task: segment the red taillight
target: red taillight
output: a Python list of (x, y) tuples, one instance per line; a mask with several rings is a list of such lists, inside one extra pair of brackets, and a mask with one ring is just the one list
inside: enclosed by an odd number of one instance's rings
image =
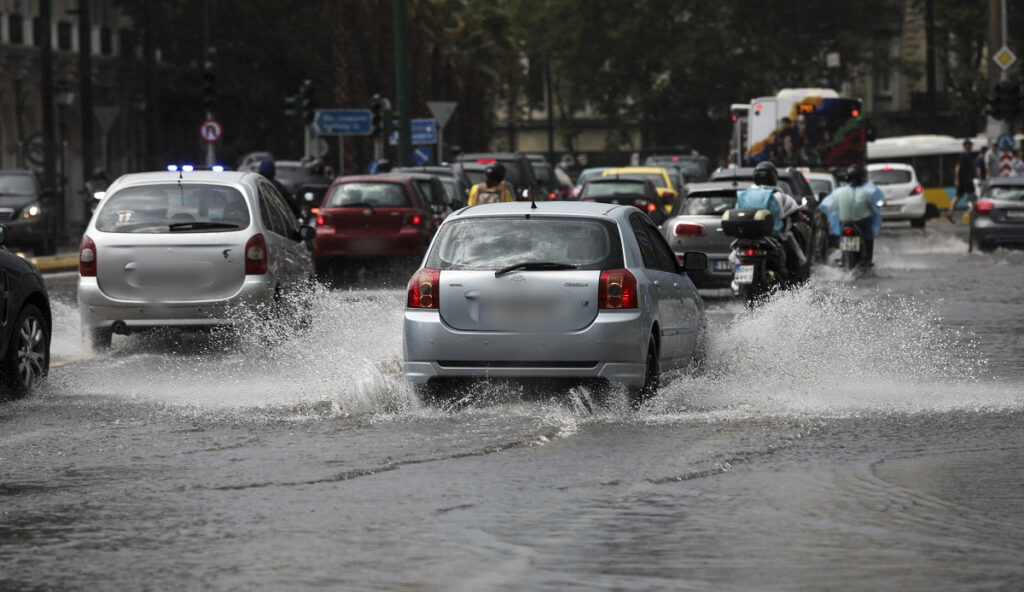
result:
[(860, 113), (858, 109), (852, 109), (851, 112), (851, 116), (855, 118), (859, 116)]
[(975, 207), (975, 211), (979, 214), (987, 214), (991, 213), (994, 208), (993, 202), (985, 200), (979, 200)]
[(414, 226), (420, 226), (423, 222), (423, 215), (416, 213), (411, 213), (406, 215), (404, 222), (405, 225)]
[(913, 190), (912, 189), (911, 195), (917, 195), (923, 193), (923, 189), (922, 185), (918, 184), (918, 186), (917, 184)]
[(410, 279), (407, 290), (407, 308), (439, 309), (439, 282), (440, 270), (428, 268), (422, 268)]
[(482, 164), (492, 164), (496, 162), (496, 159), (492, 158), (478, 158), (475, 162)]
[(675, 234), (678, 236), (706, 236), (706, 229), (703, 225), (688, 223), (680, 223), (675, 226)]
[(627, 269), (603, 270), (599, 280), (599, 288), (598, 303), (599, 309), (629, 309), (637, 307), (637, 285), (635, 277)]
[(679, 157), (677, 156), (673, 156), (672, 159), (673, 162), (677, 162), (679, 161)]
[(893, 167), (888, 166), (883, 166), (881, 170), (886, 172), (894, 170), (891, 168)]
[(95, 243), (88, 235), (84, 235), (80, 244), (79, 263), (79, 268), (80, 276), (85, 277), (95, 277), (97, 274), (97, 252)]
[(316, 222), (317, 226), (330, 226), (330, 216), (321, 213), (316, 216)]
[(646, 206), (646, 211), (648, 212), (652, 212), (656, 211), (657, 207), (656, 203), (648, 202)]
[(841, 231), (843, 235), (847, 236), (851, 236), (855, 234), (855, 232), (853, 228), (849, 227), (844, 227)]
[(263, 234), (256, 234), (249, 239), (245, 248), (245, 275), (262, 275), (267, 272), (268, 264), (268, 257), (265, 240)]
[(754, 249), (746, 249), (745, 254), (745, 255), (749, 256), (753, 256), (758, 252)]
[(557, 199), (558, 195), (556, 192), (550, 192), (548, 197), (553, 200), (556, 199)]

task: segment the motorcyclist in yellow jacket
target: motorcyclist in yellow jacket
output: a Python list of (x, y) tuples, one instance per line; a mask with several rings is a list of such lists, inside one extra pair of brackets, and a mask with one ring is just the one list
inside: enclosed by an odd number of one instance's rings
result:
[(475, 185), (471, 188), (467, 204), (469, 206), (503, 202), (513, 202), (514, 198), (504, 181), (506, 171), (503, 165), (499, 163), (495, 163), (488, 166), (485, 170), (485, 177), (484, 181)]

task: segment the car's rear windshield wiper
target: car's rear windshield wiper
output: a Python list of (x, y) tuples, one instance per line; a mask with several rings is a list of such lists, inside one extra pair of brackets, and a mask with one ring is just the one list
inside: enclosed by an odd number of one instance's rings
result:
[(176, 231), (203, 230), (208, 229), (236, 229), (240, 228), (239, 224), (218, 222), (190, 221), (192, 222), (186, 222), (174, 223), (169, 225), (169, 230), (173, 232)]
[(362, 207), (370, 209), (372, 211), (376, 211), (373, 205), (369, 203), (364, 201), (359, 201), (361, 202), (356, 202), (340, 204), (338, 207)]
[(553, 262), (525, 262), (511, 265), (495, 271), (494, 277), (500, 277), (515, 271), (536, 270), (559, 270), (578, 269), (577, 265)]

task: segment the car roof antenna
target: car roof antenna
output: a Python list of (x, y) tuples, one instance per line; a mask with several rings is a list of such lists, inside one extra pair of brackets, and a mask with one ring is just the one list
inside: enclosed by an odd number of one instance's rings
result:
[(535, 193), (531, 191), (531, 209), (537, 209), (537, 205), (535, 201)]

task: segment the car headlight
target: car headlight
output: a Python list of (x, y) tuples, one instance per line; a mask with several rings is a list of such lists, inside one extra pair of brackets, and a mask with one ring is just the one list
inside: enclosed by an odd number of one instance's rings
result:
[(42, 213), (42, 207), (40, 202), (32, 202), (23, 209), (21, 215), (21, 219), (32, 219), (40, 217)]

